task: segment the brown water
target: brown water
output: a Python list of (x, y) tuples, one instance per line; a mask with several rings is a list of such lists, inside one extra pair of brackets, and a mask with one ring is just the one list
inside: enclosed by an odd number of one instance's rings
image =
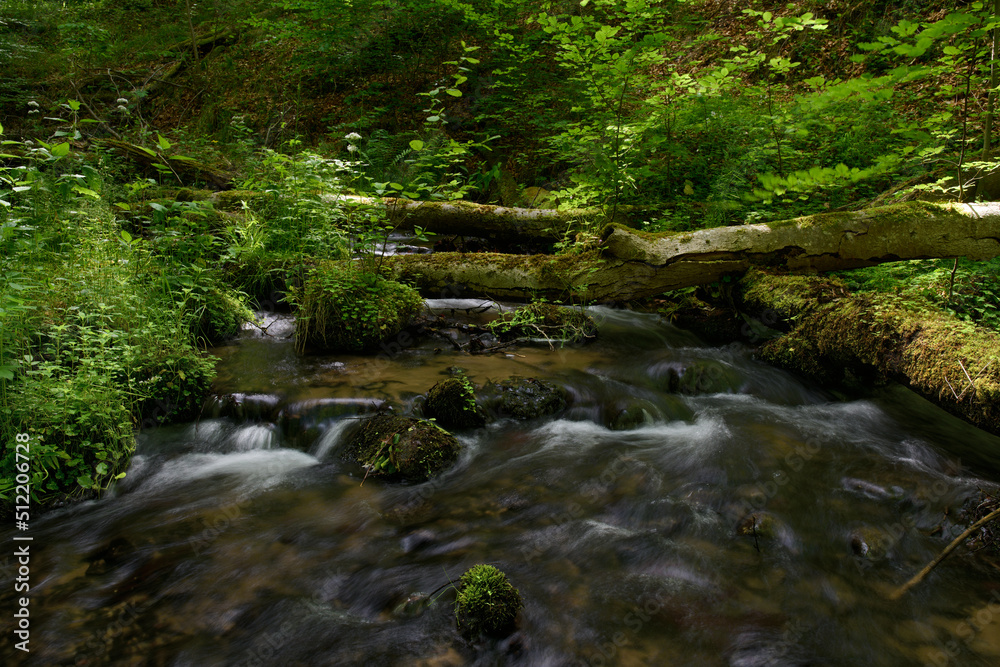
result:
[[(16, 652), (8, 629), (0, 657), (6, 664), (299, 665), (996, 665), (1000, 659), (1000, 573), (978, 556), (955, 555), (898, 603), (885, 597), (938, 553), (956, 529), (950, 518), (979, 487), (993, 488), (997, 473), (969, 471), (948, 449), (958, 437), (986, 448), (1000, 443), (896, 392), (846, 402), (751, 359), (743, 347), (711, 348), (652, 316), (596, 308), (602, 338), (584, 348), (521, 347), (508, 354), (469, 357), (432, 340), (377, 356), (296, 356), (285, 320), (218, 350), (220, 398), (200, 422), (143, 432), (129, 475), (110, 497), (50, 513), (33, 524), (31, 655)], [(531, 422), (502, 421), (458, 435), (465, 449), (460, 462), (441, 477), (415, 486), (362, 480), (337, 454), (358, 413), (374, 402), (419, 409), (420, 394), (458, 367), (479, 383), (515, 374), (542, 378), (566, 387), (572, 401), (563, 413)], [(455, 632), (449, 583), (479, 561), (504, 569), (525, 600), (519, 631), (508, 639), (470, 645)], [(645, 417), (627, 431), (608, 428), (626, 407)], [(8, 563), (0, 600), (12, 609), (13, 573)], [(684, 390), (669, 392), (671, 374)]]

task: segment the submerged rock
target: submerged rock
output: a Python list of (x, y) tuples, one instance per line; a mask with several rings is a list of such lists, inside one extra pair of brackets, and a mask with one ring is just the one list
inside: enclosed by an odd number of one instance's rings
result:
[(464, 636), (473, 639), (483, 635), (504, 636), (515, 630), (517, 615), (523, 604), (520, 594), (509, 581), (504, 573), (492, 565), (479, 564), (473, 567), (463, 574), (459, 582), (458, 593), (455, 608), (457, 626)]
[(488, 383), (482, 391), (484, 405), (499, 416), (520, 419), (532, 419), (555, 413), (565, 408), (567, 404), (565, 392), (562, 388), (534, 378), (525, 378), (514, 376), (495, 383)]
[(889, 533), (879, 528), (871, 526), (863, 526), (853, 530), (850, 536), (850, 542), (851, 548), (855, 555), (870, 561), (878, 561), (887, 557), (895, 545), (895, 541)]
[(476, 404), (475, 385), (466, 377), (452, 377), (443, 380), (434, 385), (428, 392), (425, 407), (426, 414), (445, 426), (452, 428), (473, 428), (483, 426), (486, 422), (485, 416)]
[(459, 456), (460, 446), (456, 438), (433, 423), (412, 418), (389, 415), (377, 415), (367, 420), (358, 433), (345, 448), (343, 458), (365, 468), (368, 475), (411, 481), (423, 481), (453, 465)]
[(680, 368), (671, 367), (662, 378), (660, 382), (662, 389), (669, 392), (690, 395), (722, 393), (738, 393), (744, 384), (743, 380), (735, 369), (718, 361), (705, 359), (692, 362)]

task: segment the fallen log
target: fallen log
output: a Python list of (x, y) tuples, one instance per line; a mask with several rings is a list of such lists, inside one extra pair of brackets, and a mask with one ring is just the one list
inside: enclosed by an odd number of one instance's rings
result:
[(984, 430), (1000, 435), (1000, 334), (962, 321), (950, 314), (929, 308), (918, 310), (899, 304), (898, 298), (889, 294), (850, 294), (843, 282), (833, 278), (778, 275), (755, 269), (747, 273), (737, 286), (742, 310), (783, 333), (760, 344), (756, 352), (763, 361), (803, 374), (826, 386), (847, 385), (873, 386), (896, 380), (955, 415)]
[[(390, 224), (399, 229), (411, 229), (418, 227), (435, 234), (482, 238), (503, 243), (551, 243), (574, 238), (576, 234), (611, 222), (603, 210), (596, 208), (558, 209), (524, 208), (478, 204), (461, 200), (443, 201), (420, 201), (401, 198), (375, 198), (345, 195), (328, 195), (323, 198), (331, 204), (384, 207)], [(641, 209), (634, 207), (619, 207), (615, 214), (614, 222), (626, 224), (641, 214)]]
[(181, 185), (189, 186), (199, 182), (207, 183), (216, 188), (223, 189), (230, 187), (233, 176), (229, 173), (187, 157), (166, 155), (161, 152), (124, 141), (115, 139), (98, 140), (98, 143), (111, 147), (145, 169), (159, 171), (163, 169), (169, 170)]
[(619, 302), (654, 296), (670, 290), (714, 282), (727, 275), (741, 275), (753, 266), (777, 266), (798, 273), (848, 269), (907, 259), (966, 257), (979, 261), (1000, 255), (1000, 204), (935, 204), (924, 202), (907, 203), (855, 212), (818, 214), (774, 223), (715, 228), (683, 233), (646, 234), (615, 224), (606, 226), (599, 246), (577, 255), (558, 256), (443, 253), (386, 258), (385, 265), (394, 278), (410, 281), (426, 293), (458, 293), (524, 301), (541, 297), (551, 300), (571, 298), (588, 302)]

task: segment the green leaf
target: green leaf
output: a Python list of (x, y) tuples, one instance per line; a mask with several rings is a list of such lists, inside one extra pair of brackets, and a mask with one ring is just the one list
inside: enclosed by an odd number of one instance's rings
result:
[(73, 186), (72, 191), (90, 197), (97, 199), (99, 198), (99, 194), (95, 191), (91, 189), (80, 186)]
[(56, 157), (63, 157), (69, 154), (70, 146), (69, 142), (64, 142), (59, 144), (52, 146), (51, 151), (52, 155)]
[(424, 142), (418, 139), (416, 139), (409, 142), (409, 145), (413, 151), (418, 151), (422, 150), (424, 146)]
[(159, 147), (163, 150), (168, 150), (172, 145), (167, 139), (158, 133), (157, 135), (158, 139), (158, 143)]
[(395, 190), (399, 191), (403, 190), (404, 186), (402, 184), (396, 183), (389, 183), (390, 187)]
[(94, 487), (94, 483), (90, 475), (82, 475), (77, 478), (77, 483), (82, 487), (86, 489), (90, 489)]
[(95, 468), (96, 472), (101, 475), (107, 475), (107, 464), (103, 462), (97, 464)]
[(461, 97), (463, 93), (459, 90), (454, 88), (450, 88), (445, 91), (448, 95), (455, 97)]

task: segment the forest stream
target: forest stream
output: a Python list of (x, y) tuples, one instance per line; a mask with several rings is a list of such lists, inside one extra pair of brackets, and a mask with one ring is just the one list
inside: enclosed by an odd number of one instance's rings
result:
[[(128, 476), (103, 498), (51, 511), (32, 523), (31, 655), (4, 646), (4, 664), (58, 665), (741, 665), (996, 665), (1000, 648), (1000, 572), (961, 549), (898, 602), (887, 595), (932, 559), (961, 528), (957, 516), (965, 503), (994, 488), (998, 473), (960, 458), (958, 446), (997, 447), (1000, 441), (961, 423), (898, 387), (844, 399), (756, 361), (743, 346), (710, 347), (656, 316), (599, 307), (587, 309), (600, 327), (597, 341), (586, 346), (520, 346), (489, 355), (468, 355), (432, 339), (379, 355), (297, 355), (290, 316), (265, 313), (266, 333), (253, 328), (213, 352), (219, 359), (216, 397), (198, 422), (142, 431)], [(542, 379), (566, 389), (569, 406), (555, 415), (528, 421), (504, 419), (456, 434), (464, 449), (457, 465), (423, 484), (395, 484), (368, 478), (339, 455), (359, 415), (382, 403), (417, 412), (423, 395), (435, 382), (459, 371), (478, 384), (515, 375)], [(455, 630), (453, 581), (475, 563), (492, 563), (505, 572), (525, 600), (517, 632), (507, 638), (470, 644)], [(463, 315), (470, 302), (434, 301), (430, 307)], [(2, 591), (12, 596), (13, 568), (6, 569)]]

